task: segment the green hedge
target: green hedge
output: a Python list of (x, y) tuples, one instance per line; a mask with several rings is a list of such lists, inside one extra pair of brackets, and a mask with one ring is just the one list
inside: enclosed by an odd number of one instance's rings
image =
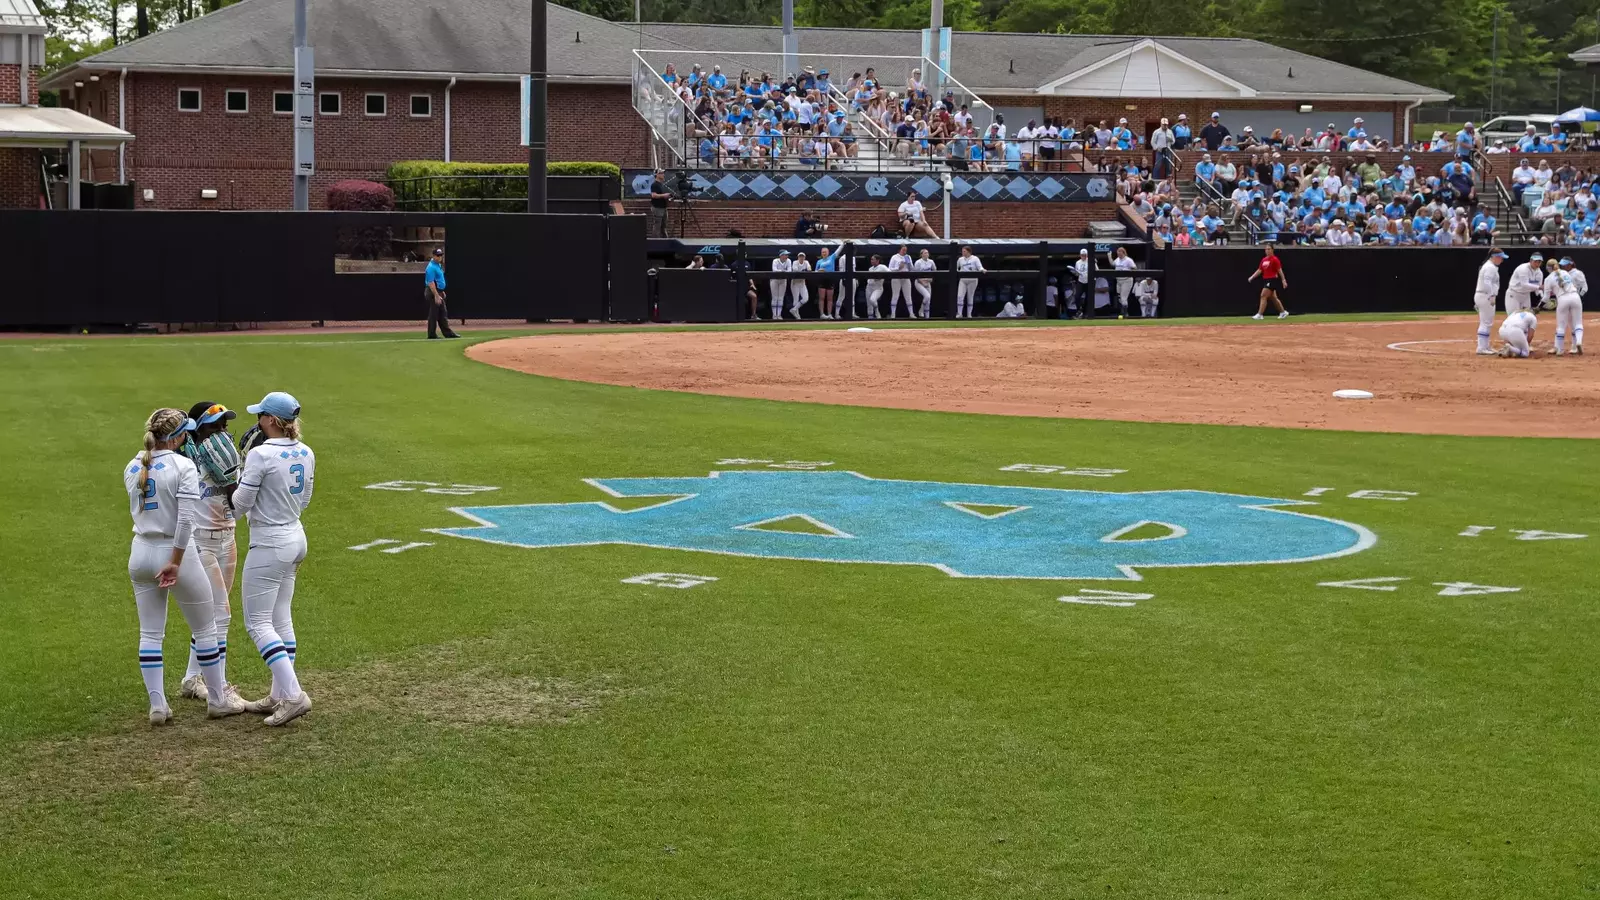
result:
[[(527, 163), (465, 163), (420, 160), (395, 162), (389, 166), (386, 177), (390, 181), (424, 177), (456, 175), (461, 176), (513, 176), (526, 177), (528, 168)], [(620, 182), (621, 170), (616, 164), (603, 162), (550, 162), (547, 168), (548, 176), (608, 176)]]
[[(426, 209), (442, 212), (517, 212), (525, 209), (527, 163), (462, 163), (435, 161), (402, 161), (391, 164), (387, 171), (387, 178), (395, 191), (401, 209)], [(548, 174), (552, 176), (604, 176), (620, 185), (621, 171), (615, 164), (600, 162), (553, 162), (548, 164)], [(437, 178), (441, 176), (458, 176), (448, 181), (407, 181), (411, 179)], [(484, 178), (480, 180), (475, 176), (512, 176), (521, 180)]]

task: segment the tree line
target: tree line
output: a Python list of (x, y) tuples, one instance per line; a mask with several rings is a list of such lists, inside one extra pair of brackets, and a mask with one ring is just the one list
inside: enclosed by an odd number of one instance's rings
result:
[[(945, 24), (961, 30), (1253, 38), (1450, 92), (1455, 105), (1531, 113), (1591, 104), (1595, 77), (1567, 58), (1569, 53), (1600, 42), (1600, 0), (1176, 0), (945, 0)], [(46, 46), (52, 68), (214, 11), (237, 0), (39, 0), (52, 28)], [(922, 28), (928, 24), (928, 0), (796, 0), (796, 21), (801, 27)], [(645, 21), (778, 25), (781, 5), (774, 0), (642, 0)], [(565, 5), (613, 21), (633, 21), (633, 0), (566, 0)]]

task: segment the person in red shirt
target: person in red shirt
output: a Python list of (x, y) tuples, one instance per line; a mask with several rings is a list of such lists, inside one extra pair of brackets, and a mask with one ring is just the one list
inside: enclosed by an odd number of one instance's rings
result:
[(1258, 310), (1252, 318), (1256, 320), (1263, 320), (1269, 301), (1278, 311), (1278, 318), (1283, 319), (1289, 316), (1278, 295), (1279, 289), (1287, 287), (1286, 278), (1284, 274), (1281, 259), (1276, 256), (1273, 245), (1267, 244), (1264, 248), (1264, 255), (1259, 264), (1257, 270), (1250, 275), (1246, 282), (1253, 282), (1259, 276), (1263, 281)]

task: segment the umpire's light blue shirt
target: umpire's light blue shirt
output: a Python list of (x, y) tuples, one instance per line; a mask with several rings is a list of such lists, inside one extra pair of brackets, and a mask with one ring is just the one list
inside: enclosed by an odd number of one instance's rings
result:
[(446, 290), (446, 279), (443, 267), (435, 260), (429, 262), (426, 269), (425, 280), (425, 285), (433, 285), (437, 290), (442, 292)]

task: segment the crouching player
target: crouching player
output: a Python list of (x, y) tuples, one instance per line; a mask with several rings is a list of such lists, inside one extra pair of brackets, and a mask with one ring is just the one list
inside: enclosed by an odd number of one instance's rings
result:
[(1528, 358), (1530, 354), (1530, 343), (1537, 324), (1534, 313), (1527, 309), (1521, 309), (1506, 317), (1499, 330), (1499, 336), (1504, 345), (1498, 355), (1510, 358)]

